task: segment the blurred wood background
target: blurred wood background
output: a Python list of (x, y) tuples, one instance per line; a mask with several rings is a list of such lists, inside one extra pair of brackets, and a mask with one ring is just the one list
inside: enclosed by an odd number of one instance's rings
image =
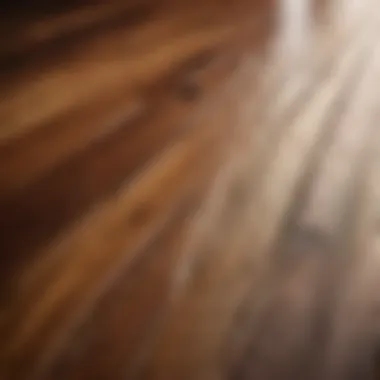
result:
[(377, 379), (380, 253), (379, 241), (380, 191), (379, 89), (380, 67), (378, 2), (371, 0), (144, 0), (104, 1), (85, 0), (64, 2), (8, 2), (1, 13), (0, 38), (0, 374), (1, 380), (112, 380), (131, 379), (154, 380), (291, 380)]

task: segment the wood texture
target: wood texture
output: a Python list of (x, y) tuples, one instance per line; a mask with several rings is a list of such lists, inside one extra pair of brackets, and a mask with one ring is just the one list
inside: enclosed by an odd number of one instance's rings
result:
[(378, 4), (373, 0), (218, 0), (132, 0), (87, 2), (8, 4), (1, 17), (0, 43), (0, 378), (6, 380), (113, 380), (130, 379), (153, 380), (286, 380), (290, 379), (331, 380), (377, 379), (380, 268), (378, 255), (380, 140), (378, 128), (380, 64)]

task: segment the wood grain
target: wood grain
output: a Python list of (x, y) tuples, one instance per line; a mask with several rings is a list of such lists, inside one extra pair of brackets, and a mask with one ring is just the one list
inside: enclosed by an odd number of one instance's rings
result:
[(373, 379), (378, 377), (378, 305), (379, 265), (377, 256), (379, 143), (378, 118), (380, 66), (379, 23), (375, 0), (298, 0), (206, 0), (132, 0), (103, 2), (86, 0), (48, 4), (41, 1), (5, 6), (0, 31), (0, 376), (4, 380), (94, 379), (191, 380), (255, 379), (272, 380), (302, 379), (319, 380)]

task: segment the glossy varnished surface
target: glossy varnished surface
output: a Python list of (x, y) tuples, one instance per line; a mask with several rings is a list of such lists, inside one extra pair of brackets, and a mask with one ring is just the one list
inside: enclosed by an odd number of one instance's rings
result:
[(27, 6), (8, 9), (0, 28), (0, 378), (5, 380), (72, 379), (216, 380), (221, 379), (372, 379), (376, 374), (378, 343), (378, 288), (380, 269), (378, 240), (380, 147), (378, 124), (380, 64), (378, 4), (371, 0), (261, 0), (217, 1), (131, 0), (63, 5), (54, 7)]

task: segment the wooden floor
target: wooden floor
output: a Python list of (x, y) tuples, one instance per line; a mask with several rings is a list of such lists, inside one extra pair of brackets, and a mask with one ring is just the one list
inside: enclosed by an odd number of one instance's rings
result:
[(374, 379), (378, 377), (380, 312), (380, 17), (376, 0), (136, 0), (87, 2), (43, 8), (29, 4), (3, 13), (0, 29), (0, 380), (224, 380), (336, 380)]

